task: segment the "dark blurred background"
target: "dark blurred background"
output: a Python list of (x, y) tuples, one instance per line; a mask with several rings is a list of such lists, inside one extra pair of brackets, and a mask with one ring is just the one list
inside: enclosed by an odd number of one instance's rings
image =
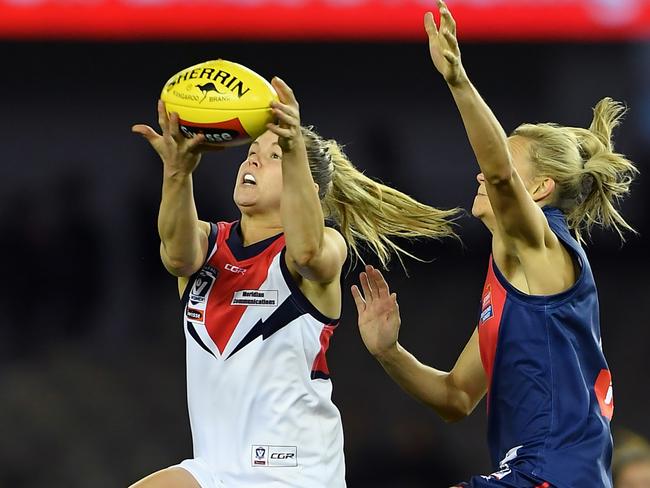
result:
[[(2, 97), (0, 199), (0, 247), (5, 276), (0, 297), (0, 487), (123, 487), (156, 470), (192, 456), (185, 393), (185, 348), (175, 281), (159, 263), (156, 221), (161, 181), (161, 163), (146, 141), (129, 133), (132, 123), (155, 123), (156, 99), (165, 79), (183, 67), (218, 56), (237, 61), (268, 77), (278, 74), (293, 87), (301, 104), (303, 121), (345, 144), (349, 156), (363, 171), (434, 206), (470, 208), (476, 189), (476, 167), (460, 120), (444, 82), (431, 66), (425, 42), (377, 43), (72, 42), (4, 41), (0, 45), (5, 68), (0, 79)], [(642, 173), (621, 209), (638, 232), (623, 245), (613, 233), (595, 232), (587, 247), (600, 291), (603, 342), (614, 376), (616, 411), (613, 423), (650, 437), (648, 373), (650, 369), (649, 244), (650, 221), (648, 169), (650, 158), (650, 43), (466, 43), (461, 47), (469, 74), (508, 132), (524, 121), (549, 121), (587, 127), (593, 105), (605, 95), (628, 103), (631, 111), (616, 137), (617, 149), (635, 161)], [(449, 426), (397, 388), (366, 351), (358, 334), (351, 296), (346, 289), (343, 318), (328, 355), (334, 383), (334, 399), (344, 418), (348, 483), (351, 488), (402, 488), (443, 487), (472, 475), (491, 471), (485, 440), (485, 402), (481, 403), (471, 418)], [(462, 242), (413, 244), (410, 249), (432, 262), (407, 261), (409, 276), (394, 262), (388, 278), (399, 295), (403, 319), (401, 342), (425, 363), (449, 369), (473, 330), (489, 252), (489, 236), (480, 223), (467, 216), (459, 222)], [(195, 174), (195, 194), (201, 219), (232, 220), (239, 216), (231, 198), (233, 182), (244, 147), (206, 156)], [(347, 286), (356, 281), (356, 269), (347, 276)]]

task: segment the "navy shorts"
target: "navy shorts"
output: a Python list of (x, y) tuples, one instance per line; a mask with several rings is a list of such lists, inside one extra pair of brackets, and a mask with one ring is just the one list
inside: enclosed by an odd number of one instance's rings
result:
[(488, 476), (474, 476), (467, 482), (457, 484), (454, 488), (553, 488), (551, 484), (527, 474), (519, 472), (513, 469), (506, 469)]

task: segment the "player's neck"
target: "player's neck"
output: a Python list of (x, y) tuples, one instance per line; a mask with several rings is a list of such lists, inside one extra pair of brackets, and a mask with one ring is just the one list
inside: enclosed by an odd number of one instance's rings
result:
[(256, 243), (283, 232), (283, 230), (279, 216), (259, 215), (250, 215), (242, 214), (240, 223), (243, 245), (246, 246)]
[(483, 224), (489, 231), (494, 237), (496, 226), (496, 220), (494, 216), (495, 215), (486, 215), (484, 216), (480, 216), (479, 218)]

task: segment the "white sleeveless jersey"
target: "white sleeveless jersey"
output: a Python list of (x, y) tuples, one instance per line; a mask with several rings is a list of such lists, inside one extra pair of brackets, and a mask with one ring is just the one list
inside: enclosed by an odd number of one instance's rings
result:
[(331, 400), (332, 387), (325, 357), (330, 338), (338, 322), (323, 315), (307, 300), (291, 277), (284, 260), (285, 240), (282, 234), (250, 246), (243, 246), (237, 222), (212, 224), (207, 262), (191, 279), (183, 296), (187, 362), (188, 403), (195, 459), (209, 468), (216, 488), (266, 487), (335, 488), (345, 487), (342, 425), (339, 412)]

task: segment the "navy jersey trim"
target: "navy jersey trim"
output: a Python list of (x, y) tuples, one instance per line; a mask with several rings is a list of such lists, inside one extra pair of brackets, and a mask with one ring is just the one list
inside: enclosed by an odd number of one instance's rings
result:
[(296, 304), (299, 307), (317, 320), (325, 324), (329, 324), (340, 321), (340, 317), (335, 319), (326, 316), (313, 305), (302, 292), (290, 272), (286, 264), (286, 247), (284, 247), (280, 254), (280, 266), (283, 277), (291, 293), (290, 297), (287, 299), (292, 299)]
[(284, 301), (271, 315), (264, 319), (259, 319), (258, 321), (227, 357), (228, 360), (236, 353), (257, 338), (261, 336), (263, 341), (306, 313), (295, 303), (291, 299), (291, 297), (287, 297)]
[(208, 237), (208, 244), (206, 256), (204, 263), (207, 262), (216, 243), (217, 236), (218, 232), (218, 226), (214, 223), (210, 222), (210, 233)]
[(189, 321), (187, 321), (187, 325), (188, 331), (193, 339), (195, 340), (200, 347), (206, 351), (211, 355), (216, 358), (216, 357), (213, 352), (209, 349), (201, 339), (196, 330), (193, 323)]
[[(492, 265), (496, 278), (506, 291), (508, 298), (530, 305), (547, 306), (554, 306), (563, 304), (573, 296), (585, 282), (587, 264), (584, 258), (576, 249), (576, 243), (569, 242), (549, 221), (549, 226), (560, 242), (578, 264), (580, 269), (578, 277), (572, 286), (566, 290), (556, 294), (548, 295), (539, 295), (527, 294), (514, 287), (505, 277), (501, 272), (493, 258)], [(544, 207), (543, 210), (548, 222), (548, 213), (557, 210), (551, 207)]]
[(330, 375), (322, 371), (317, 370), (313, 370), (310, 376), (312, 380), (319, 379), (328, 380), (330, 379)]
[(236, 260), (241, 261), (255, 257), (264, 251), (283, 234), (282, 232), (261, 241), (244, 247), (241, 231), (240, 221), (235, 221), (231, 227), (229, 235), (226, 242)]

